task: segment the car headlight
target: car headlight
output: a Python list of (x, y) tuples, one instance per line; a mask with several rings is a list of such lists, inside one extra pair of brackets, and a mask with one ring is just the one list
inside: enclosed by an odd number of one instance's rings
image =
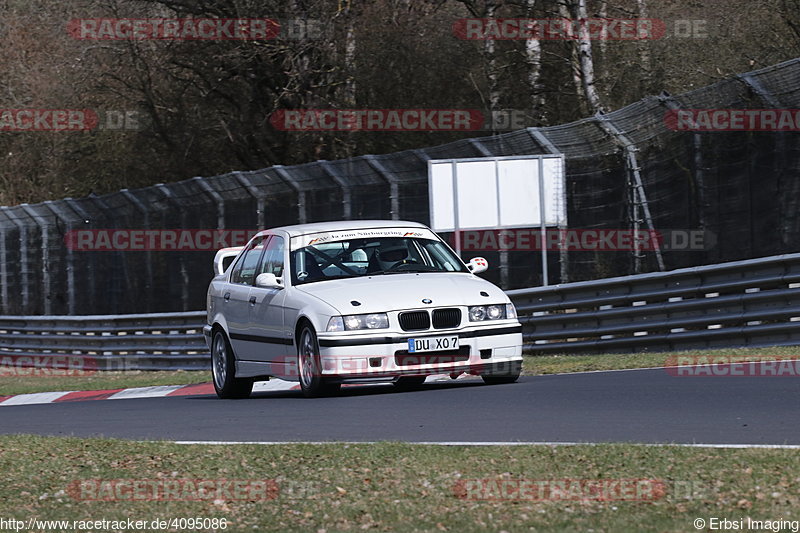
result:
[(508, 318), (508, 306), (505, 304), (496, 304), (498, 305), (476, 306), (469, 307), (469, 319), (474, 322), (488, 320), (496, 320)]
[(388, 316), (386, 313), (370, 313), (372, 314), (350, 315), (339, 317), (332, 317), (329, 321), (327, 328), (328, 332), (336, 331), (351, 330), (376, 329), (385, 329), (389, 327)]

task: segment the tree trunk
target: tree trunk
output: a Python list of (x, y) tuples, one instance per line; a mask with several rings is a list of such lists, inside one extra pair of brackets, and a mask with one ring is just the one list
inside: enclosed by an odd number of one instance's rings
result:
[[(500, 92), (498, 84), (498, 76), (496, 50), (496, 44), (494, 39), (486, 39), (484, 42), (484, 49), (488, 90), (489, 110), (489, 119), (492, 125), (492, 133), (496, 133), (495, 126), (494, 116), (499, 107), (500, 99)], [(484, 18), (495, 18), (497, 7), (495, 0), (486, 0)]]
[(586, 0), (575, 0), (575, 13), (579, 23), (579, 33), (577, 43), (580, 66), (581, 81), (586, 100), (594, 113), (603, 111), (601, 100), (595, 85), (594, 64), (592, 52), (591, 38), (589, 32), (588, 26), (584, 23), (588, 17), (587, 15)]
[[(538, 39), (527, 39), (525, 42), (525, 56), (528, 67), (528, 79), (530, 111), (537, 125), (542, 122), (542, 118), (544, 103), (544, 98), (540, 88), (541, 63), (541, 56), (542, 52), (541, 43)], [(532, 19), (534, 14), (535, 0), (526, 0), (526, 16)]]
[[(640, 76), (640, 81), (642, 89), (645, 94), (650, 92), (653, 86), (652, 73), (652, 67), (650, 53), (650, 44), (648, 40), (640, 40), (638, 44), (639, 60), (641, 72)], [(639, 19), (649, 19), (646, 0), (637, 0), (638, 13)]]

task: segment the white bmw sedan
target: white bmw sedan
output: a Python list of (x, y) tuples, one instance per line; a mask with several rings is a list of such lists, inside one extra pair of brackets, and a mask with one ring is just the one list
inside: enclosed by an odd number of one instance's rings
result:
[(250, 395), (254, 382), (274, 377), (299, 382), (304, 395), (311, 397), (334, 393), (342, 383), (391, 382), (404, 389), (419, 386), (429, 374), (448, 374), (454, 378), (464, 373), (480, 375), (487, 384), (516, 382), (522, 366), (522, 334), (514, 306), (502, 290), (474, 274), (487, 270), (486, 260), (477, 257), (466, 264), (431, 229), (414, 222), (376, 220), (321, 223), (282, 227), (259, 232), (238, 254), (227, 269), (212, 280), (207, 293), (207, 324), (203, 330), (211, 352), (213, 382), (219, 398), (242, 398)]

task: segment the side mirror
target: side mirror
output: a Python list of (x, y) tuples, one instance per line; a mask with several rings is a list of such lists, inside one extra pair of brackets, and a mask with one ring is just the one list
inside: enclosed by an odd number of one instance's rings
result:
[(488, 262), (485, 258), (481, 257), (474, 257), (466, 264), (471, 273), (476, 274), (484, 272), (488, 269)]
[(268, 289), (284, 289), (281, 279), (280, 281), (274, 274), (270, 273), (262, 273), (256, 277), (255, 284), (256, 287)]

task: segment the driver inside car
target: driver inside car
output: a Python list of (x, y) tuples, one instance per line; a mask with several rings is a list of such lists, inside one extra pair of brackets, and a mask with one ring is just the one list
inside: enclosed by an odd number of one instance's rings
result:
[(367, 273), (380, 272), (385, 272), (390, 270), (398, 265), (412, 262), (409, 256), (409, 252), (404, 242), (399, 242), (387, 243), (374, 251), (368, 265)]

